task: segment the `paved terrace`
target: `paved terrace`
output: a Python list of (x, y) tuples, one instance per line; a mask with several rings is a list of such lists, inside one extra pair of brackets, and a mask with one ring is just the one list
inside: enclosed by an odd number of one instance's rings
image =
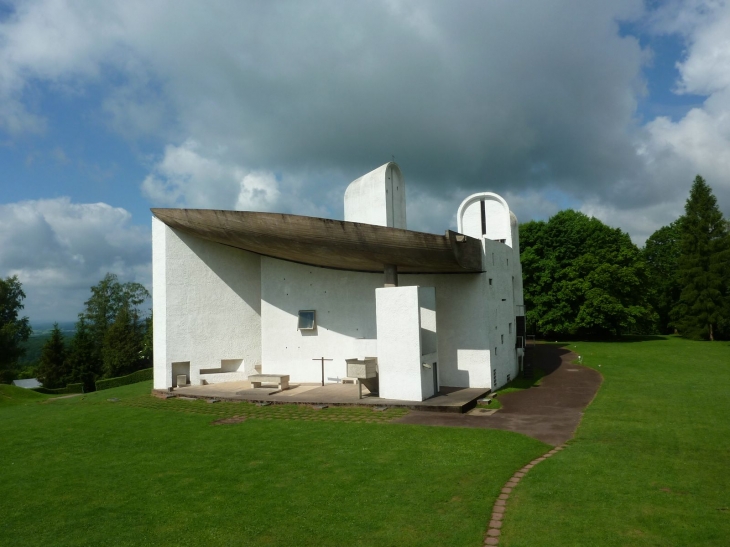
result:
[(439, 395), (422, 402), (385, 399), (371, 395), (363, 385), (363, 399), (358, 399), (358, 386), (354, 384), (341, 384), (337, 383), (321, 385), (317, 384), (290, 384), (290, 389), (281, 391), (277, 388), (252, 388), (250, 382), (244, 381), (196, 386), (181, 387), (173, 389), (173, 395), (209, 399), (213, 398), (232, 401), (267, 402), (278, 404), (343, 405), (398, 407), (414, 410), (450, 413), (463, 413), (474, 407), (477, 399), (488, 393), (489, 389), (477, 388), (450, 388), (443, 386)]
[(363, 399), (358, 399), (357, 386), (352, 384), (328, 384), (323, 387), (318, 384), (291, 384), (292, 389), (281, 391), (276, 388), (252, 388), (249, 382), (241, 382), (176, 388), (172, 395), (199, 398), (286, 404), (357, 405), (407, 408), (413, 411), (395, 421), (403, 424), (499, 429), (521, 433), (553, 445), (560, 445), (571, 439), (582, 417), (584, 410), (593, 399), (602, 381), (601, 375), (595, 370), (571, 363), (578, 357), (566, 347), (540, 344), (530, 350), (534, 365), (547, 372), (540, 386), (499, 396), (502, 406), (500, 410), (484, 413), (474, 408), (476, 400), (490, 391), (483, 389), (453, 388), (442, 387), (442, 394), (422, 402), (390, 400), (372, 396), (363, 385)]

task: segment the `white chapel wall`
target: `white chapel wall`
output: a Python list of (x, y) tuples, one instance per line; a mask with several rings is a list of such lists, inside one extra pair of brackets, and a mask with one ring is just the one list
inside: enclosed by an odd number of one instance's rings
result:
[[(377, 355), (377, 334), (375, 304), (375, 289), (383, 286), (383, 274), (342, 271), (303, 265), (262, 256), (262, 360), (264, 372), (290, 374), (292, 382), (319, 382), (322, 364), (311, 359), (322, 357), (334, 359), (325, 363), (326, 379), (346, 376), (346, 358)], [(489, 342), (487, 324), (488, 309), (485, 294), (486, 277), (482, 274), (429, 274), (425, 275), (399, 274), (400, 286), (435, 287), (440, 385), (460, 387), (491, 387)], [(316, 309), (317, 327), (315, 332), (297, 331), (298, 310)]]
[[(292, 382), (319, 382), (321, 377), (321, 363), (312, 359), (323, 357), (334, 360), (325, 362), (325, 378), (346, 377), (346, 359), (377, 355), (375, 313), (375, 289), (382, 285), (382, 275), (336, 270), (304, 265), (262, 256), (262, 371), (266, 373), (289, 374)], [(297, 327), (299, 310), (316, 310), (316, 329), (312, 331), (298, 331)]]
[(155, 349), (154, 364), (154, 384), (157, 389), (170, 387), (172, 363), (190, 363), (190, 381), (198, 383), (200, 369), (219, 369), (225, 360), (227, 364), (242, 359), (242, 373), (254, 374), (256, 365), (261, 364), (261, 285), (261, 259), (259, 255), (200, 239), (169, 228), (157, 219), (153, 219), (153, 268)]
[[(489, 348), (491, 361), (491, 375), (488, 386), (493, 390), (508, 382), (508, 374), (510, 380), (516, 378), (518, 371), (517, 355), (515, 349), (516, 333), (513, 279), (514, 254), (513, 249), (502, 243), (485, 238), (483, 241), (486, 267), (485, 279), (486, 293), (485, 297), (486, 313), (486, 321), (488, 325)], [(496, 384), (494, 381), (496, 371)]]

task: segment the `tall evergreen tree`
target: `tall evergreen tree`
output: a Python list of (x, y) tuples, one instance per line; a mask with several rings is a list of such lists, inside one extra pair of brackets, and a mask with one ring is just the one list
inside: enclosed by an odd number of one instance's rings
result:
[(123, 306), (112, 324), (107, 331), (103, 343), (102, 351), (103, 361), (103, 371), (105, 377), (115, 377), (130, 373), (138, 369), (138, 365), (141, 359), (142, 342), (143, 334), (141, 328), (134, 320), (127, 307)]
[(67, 356), (67, 366), (70, 372), (70, 381), (83, 383), (86, 392), (94, 391), (95, 387), (95, 380), (102, 375), (101, 361), (96, 360), (95, 343), (87, 322), (84, 317), (80, 317), (76, 325), (75, 333), (69, 345)]
[(728, 234), (728, 225), (718, 207), (716, 199), (710, 187), (701, 176), (697, 175), (693, 183), (685, 208), (685, 214), (680, 223), (681, 238), (680, 243), (679, 275), (682, 287), (679, 301), (672, 310), (671, 315), (674, 325), (683, 336), (690, 338), (715, 340), (717, 327), (728, 312), (728, 269), (730, 261), (730, 238)]
[(647, 263), (649, 274), (648, 291), (650, 302), (657, 314), (658, 319), (656, 327), (657, 332), (668, 334), (672, 332), (670, 312), (679, 300), (681, 289), (679, 274), (680, 240), (681, 235), (679, 226), (681, 219), (674, 222), (655, 231), (647, 240), (643, 251), (644, 259)]
[(69, 370), (67, 370), (66, 355), (66, 349), (63, 335), (57, 323), (55, 323), (50, 337), (45, 343), (43, 347), (37, 370), (38, 378), (46, 388), (57, 388), (65, 386), (69, 378)]

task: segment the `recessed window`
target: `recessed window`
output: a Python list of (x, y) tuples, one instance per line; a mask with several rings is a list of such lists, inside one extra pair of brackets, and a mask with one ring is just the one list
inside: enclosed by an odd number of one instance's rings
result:
[(504, 341), (504, 336), (505, 335), (501, 334), (501, 342), (503, 345)]
[(497, 348), (496, 346), (494, 350), (495, 356), (497, 355)]
[(315, 310), (300, 310), (298, 316), (298, 330), (312, 330), (316, 328), (315, 314)]
[(492, 278), (489, 278), (489, 284), (491, 287), (492, 283)]
[(508, 333), (511, 334), (512, 332), (512, 323), (509, 323), (508, 328)]

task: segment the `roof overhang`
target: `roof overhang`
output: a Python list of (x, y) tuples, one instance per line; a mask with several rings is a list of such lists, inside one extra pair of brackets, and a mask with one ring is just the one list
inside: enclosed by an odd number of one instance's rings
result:
[(450, 231), (442, 236), (433, 234), (367, 224), (287, 214), (201, 209), (175, 209), (153, 208), (154, 216), (171, 228), (199, 238), (274, 258), (320, 267), (367, 272), (382, 272), (385, 265), (396, 265), (399, 273), (477, 273), (482, 271), (482, 249), (480, 240)]

